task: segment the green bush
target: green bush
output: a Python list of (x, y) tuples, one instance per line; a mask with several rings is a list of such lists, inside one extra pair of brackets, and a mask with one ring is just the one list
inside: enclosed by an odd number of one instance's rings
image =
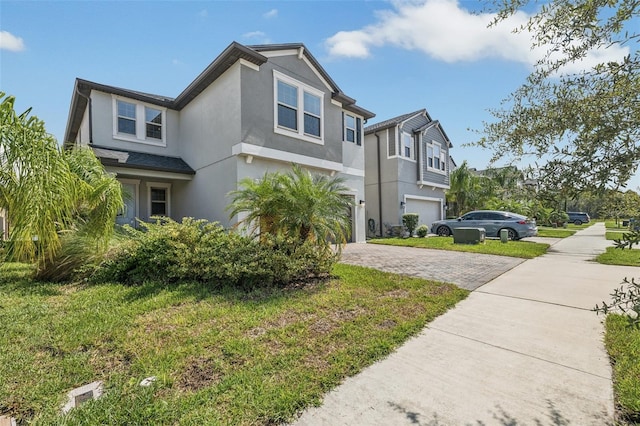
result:
[(422, 238), (426, 237), (429, 231), (429, 227), (428, 226), (423, 224), (424, 225), (420, 225), (416, 230), (416, 233), (418, 237)]
[(407, 214), (403, 214), (402, 219), (403, 224), (407, 229), (409, 236), (412, 236), (417, 226), (419, 218), (419, 215), (415, 213), (405, 213)]
[(140, 223), (142, 230), (129, 230), (130, 238), (107, 253), (106, 260), (100, 264), (90, 279), (96, 282), (115, 281), (130, 284), (140, 284), (148, 280), (169, 283), (184, 281), (204, 282), (216, 287), (230, 285), (248, 288), (261, 286), (282, 285), (295, 281), (327, 274), (335, 262), (336, 256), (329, 248), (322, 250), (310, 243), (296, 245), (288, 240), (269, 237), (260, 242), (235, 233), (227, 233), (219, 224), (185, 217), (181, 223), (164, 218), (154, 223)]

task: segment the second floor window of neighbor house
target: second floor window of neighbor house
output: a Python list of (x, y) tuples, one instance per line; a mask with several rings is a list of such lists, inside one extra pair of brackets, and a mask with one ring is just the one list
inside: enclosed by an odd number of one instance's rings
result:
[(322, 106), (322, 94), (318, 91), (300, 83), (292, 79), (279, 76), (276, 83), (277, 115), (276, 120), (278, 128), (296, 133), (303, 139), (307, 136), (313, 137), (309, 139), (322, 139), (322, 119), (323, 115)]
[(434, 142), (434, 143), (427, 145), (427, 157), (428, 167), (440, 171), (445, 171), (446, 168), (445, 163), (445, 154), (442, 150), (440, 144)]
[(413, 158), (413, 148), (412, 150), (413, 141), (411, 135), (406, 133), (402, 133), (403, 151), (403, 156), (407, 158)]

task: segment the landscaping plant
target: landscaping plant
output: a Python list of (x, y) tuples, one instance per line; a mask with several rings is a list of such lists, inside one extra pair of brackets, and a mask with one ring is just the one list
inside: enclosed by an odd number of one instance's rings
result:
[(420, 225), (416, 230), (416, 233), (418, 237), (423, 238), (427, 236), (429, 231), (429, 227), (428, 226), (423, 224), (424, 225)]
[(225, 230), (218, 224), (186, 217), (179, 223), (168, 218), (159, 218), (153, 223), (140, 222), (141, 230), (125, 227), (129, 237), (106, 254), (106, 260), (99, 265), (90, 278), (94, 282), (117, 282), (140, 285), (147, 281), (173, 283), (194, 281), (205, 283), (213, 288), (228, 286), (251, 288), (286, 284), (295, 281), (327, 275), (335, 262), (337, 256), (331, 251), (319, 250), (310, 242), (295, 243), (282, 236), (266, 236), (260, 241)]
[(419, 215), (415, 213), (407, 213), (402, 215), (402, 221), (404, 226), (407, 230), (409, 234), (409, 236), (412, 236), (417, 226), (419, 218)]

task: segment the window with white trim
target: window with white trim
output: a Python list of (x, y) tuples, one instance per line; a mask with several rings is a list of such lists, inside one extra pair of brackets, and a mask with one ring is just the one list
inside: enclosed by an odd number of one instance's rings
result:
[(149, 216), (170, 216), (170, 194), (171, 184), (165, 183), (147, 182), (148, 196), (148, 212)]
[(324, 93), (274, 70), (274, 87), (275, 93), (274, 97), (275, 103), (274, 132), (317, 143), (323, 143), (323, 105)]
[(343, 112), (343, 140), (347, 142), (353, 142), (358, 145), (362, 145), (362, 119), (358, 117)]
[(410, 134), (403, 132), (402, 135), (402, 142), (401, 153), (403, 157), (411, 159), (414, 159), (414, 155), (413, 140), (412, 136)]
[(136, 133), (136, 105), (128, 102), (117, 100), (117, 129), (118, 133), (123, 133), (135, 135)]
[(159, 140), (162, 140), (162, 128), (163, 124), (162, 117), (162, 111), (160, 110), (149, 107), (145, 107), (145, 111), (146, 137)]
[(427, 145), (427, 165), (428, 169), (434, 170), (440, 172), (446, 172), (446, 152), (442, 149), (440, 144), (434, 141)]
[(144, 143), (158, 145), (165, 145), (166, 133), (165, 125), (166, 115), (166, 109), (153, 105), (146, 104), (138, 102), (133, 102), (129, 99), (118, 98), (114, 96), (113, 101), (114, 120), (113, 129), (113, 135), (114, 139), (124, 140), (132, 142)]

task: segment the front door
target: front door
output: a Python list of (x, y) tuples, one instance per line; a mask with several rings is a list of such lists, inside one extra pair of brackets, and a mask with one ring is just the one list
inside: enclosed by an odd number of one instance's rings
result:
[(116, 220), (116, 224), (123, 225), (127, 224), (134, 227), (136, 226), (136, 202), (137, 204), (136, 195), (136, 185), (127, 183), (121, 183), (123, 191), (123, 197), (125, 205), (124, 209), (117, 215)]

